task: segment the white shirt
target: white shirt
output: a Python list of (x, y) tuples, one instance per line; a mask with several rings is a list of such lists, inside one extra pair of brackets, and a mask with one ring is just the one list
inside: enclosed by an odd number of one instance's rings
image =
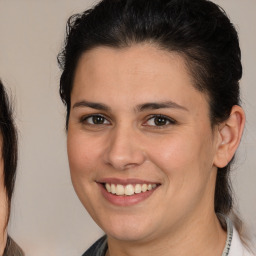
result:
[(233, 224), (231, 220), (227, 217), (224, 219), (226, 220), (227, 228), (227, 236), (226, 243), (222, 256), (256, 256), (249, 252), (248, 251), (244, 246), (241, 241), (239, 235), (237, 231), (233, 226)]
[(231, 245), (228, 256), (254, 256), (256, 255), (252, 254), (249, 252), (247, 250), (243, 245), (241, 241), (238, 233), (234, 227), (233, 229), (233, 235), (231, 243)]

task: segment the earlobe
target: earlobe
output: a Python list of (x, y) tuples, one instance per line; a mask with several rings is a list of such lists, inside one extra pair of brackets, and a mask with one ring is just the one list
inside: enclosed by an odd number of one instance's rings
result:
[(240, 106), (235, 105), (232, 108), (229, 118), (220, 124), (218, 128), (218, 135), (217, 148), (214, 160), (214, 165), (219, 168), (223, 168), (224, 167), (230, 162), (236, 151), (239, 145), (243, 131), (245, 122), (245, 114), (243, 110)]

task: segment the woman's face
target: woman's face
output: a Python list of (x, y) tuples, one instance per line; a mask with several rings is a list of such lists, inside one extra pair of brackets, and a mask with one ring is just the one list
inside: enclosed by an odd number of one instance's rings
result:
[(158, 238), (176, 231), (199, 216), (214, 213), (213, 204), (216, 170), (214, 163), (217, 149), (217, 131), (211, 128), (207, 98), (193, 87), (193, 82), (186, 68), (183, 58), (176, 54), (157, 49), (156, 47), (144, 44), (121, 49), (99, 47), (83, 54), (78, 64), (74, 80), (74, 85), (71, 96), (71, 109), (68, 128), (68, 154), (72, 181), (77, 194), (82, 203), (95, 221), (108, 235), (114, 238), (129, 241), (140, 241)]

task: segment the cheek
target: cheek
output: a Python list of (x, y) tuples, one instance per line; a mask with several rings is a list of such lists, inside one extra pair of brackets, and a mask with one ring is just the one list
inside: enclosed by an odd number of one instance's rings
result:
[(93, 193), (93, 189), (95, 189), (95, 174), (94, 170), (96, 169), (95, 165), (97, 156), (97, 147), (92, 147), (89, 142), (82, 133), (74, 129), (74, 131), (71, 127), (68, 131), (67, 142), (67, 148), (69, 163), (71, 178), (73, 186), (77, 194), (79, 199), (89, 212), (92, 212), (91, 201), (90, 199), (95, 197)]
[(70, 168), (72, 179), (76, 177), (80, 179), (84, 177), (88, 178), (91, 174), (90, 170), (94, 169), (94, 165), (99, 154), (97, 144), (94, 140), (94, 144), (90, 143), (91, 141), (80, 133), (72, 130), (72, 127), (68, 132), (67, 142), (67, 146), (68, 156)]
[(152, 162), (161, 169), (167, 178), (167, 181), (173, 184), (176, 188), (184, 186), (191, 187), (197, 185), (198, 187), (198, 183), (203, 183), (209, 175), (212, 165), (212, 160), (213, 162), (211, 151), (211, 138), (205, 134), (205, 135), (188, 134), (184, 133), (179, 135), (177, 134), (172, 137), (163, 139), (160, 143), (155, 143), (148, 148), (148, 155)]
[[(162, 169), (167, 171), (170, 170), (170, 171), (178, 169), (182, 169), (185, 165), (189, 165), (196, 161), (197, 157), (195, 151), (197, 151), (194, 145), (188, 142), (184, 136), (174, 136), (173, 139), (170, 135), (170, 138), (165, 138), (158, 143), (154, 143), (148, 150), (148, 154), (152, 160), (152, 162), (156, 162), (159, 167), (162, 166)], [(191, 142), (191, 137), (190, 140)]]

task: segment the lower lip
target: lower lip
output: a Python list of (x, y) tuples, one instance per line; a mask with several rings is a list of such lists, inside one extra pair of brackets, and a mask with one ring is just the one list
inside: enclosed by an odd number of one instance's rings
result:
[(119, 196), (108, 192), (105, 188), (103, 184), (99, 184), (99, 186), (103, 195), (106, 200), (113, 204), (117, 206), (131, 206), (139, 203), (145, 200), (149, 197), (155, 192), (158, 187), (149, 191), (144, 192), (136, 194), (129, 196)]

